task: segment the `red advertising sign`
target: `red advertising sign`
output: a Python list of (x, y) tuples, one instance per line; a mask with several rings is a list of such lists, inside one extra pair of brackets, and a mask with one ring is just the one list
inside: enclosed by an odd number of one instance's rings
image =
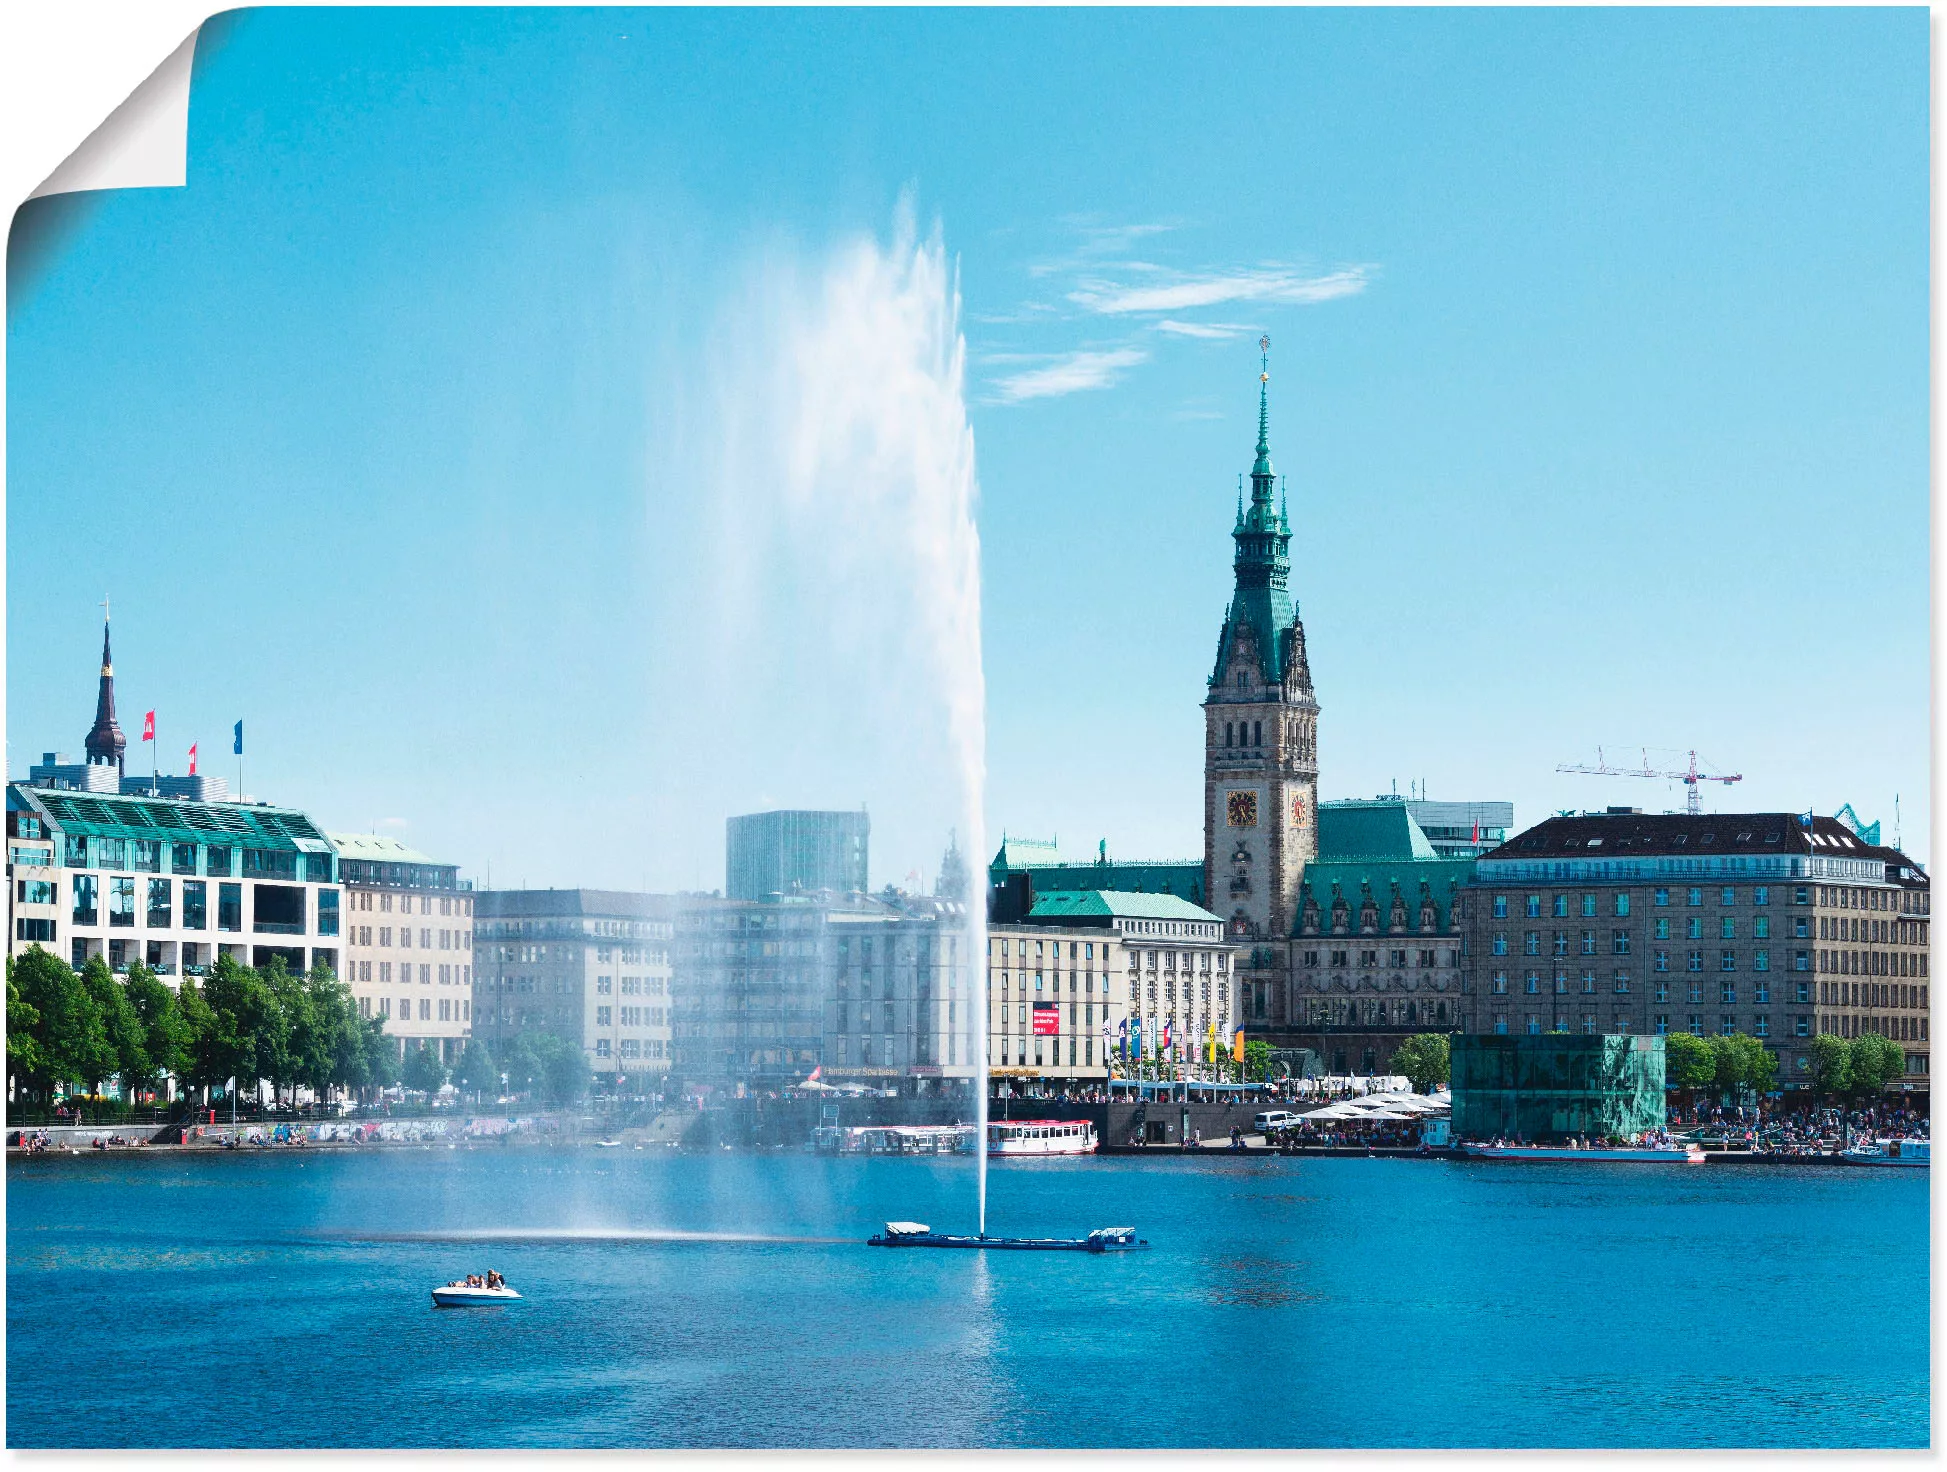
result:
[(1035, 1003), (1033, 1010), (1033, 1023), (1035, 1036), (1052, 1035), (1059, 1033), (1059, 1018), (1058, 1003)]

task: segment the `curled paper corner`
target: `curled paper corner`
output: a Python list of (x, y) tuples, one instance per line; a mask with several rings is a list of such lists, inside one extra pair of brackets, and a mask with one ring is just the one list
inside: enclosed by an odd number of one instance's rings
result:
[(29, 199), (94, 190), (154, 187), (183, 187), (186, 183), (189, 94), (199, 26), (29, 195)]

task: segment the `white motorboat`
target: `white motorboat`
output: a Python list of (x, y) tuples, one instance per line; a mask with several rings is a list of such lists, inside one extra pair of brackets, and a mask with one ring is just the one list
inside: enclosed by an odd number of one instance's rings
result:
[(1930, 1140), (1908, 1138), (1862, 1142), (1844, 1150), (1841, 1159), (1848, 1165), (1884, 1167), (1928, 1168), (1930, 1164)]
[(432, 1289), (433, 1302), (440, 1307), (467, 1307), (496, 1305), (519, 1300), (522, 1295), (505, 1286), (488, 1288), (467, 1285), (463, 1282), (455, 1282)]
[(1460, 1153), (1471, 1158), (1498, 1160), (1560, 1161), (1566, 1160), (1608, 1163), (1681, 1163), (1699, 1165), (1706, 1163), (1707, 1157), (1702, 1149), (1694, 1144), (1666, 1147), (1581, 1148), (1562, 1146), (1500, 1146), (1466, 1142), (1459, 1146)]

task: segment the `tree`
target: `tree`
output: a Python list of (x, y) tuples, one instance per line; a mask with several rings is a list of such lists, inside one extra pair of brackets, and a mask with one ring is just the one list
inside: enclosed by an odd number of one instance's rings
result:
[(144, 1050), (151, 1070), (145, 1083), (165, 1074), (183, 1078), (189, 1065), (190, 1027), (177, 994), (145, 966), (131, 966), (125, 990), (142, 1030)]
[(1245, 1047), (1244, 1072), (1246, 1081), (1263, 1081), (1268, 1077), (1271, 1065), (1271, 1047), (1261, 1039), (1246, 1038)]
[(1850, 1055), (1846, 1039), (1827, 1033), (1813, 1037), (1808, 1047), (1814, 1089), (1822, 1096), (1844, 1095), (1851, 1088)]
[(275, 955), (256, 972), (265, 990), (272, 999), (274, 1019), (259, 1035), (258, 1074), (272, 1081), (274, 1102), (280, 1098), (283, 1087), (289, 1085), (294, 1105), (297, 1084), (315, 1060), (316, 1029), (304, 976), (291, 974), (282, 956)]
[(1703, 1038), (1687, 1033), (1672, 1033), (1665, 1040), (1666, 1083), (1670, 1087), (1682, 1090), (1687, 1097), (1697, 1089), (1710, 1085), (1716, 1077), (1717, 1059), (1711, 1044)]
[(88, 959), (79, 979), (98, 1022), (99, 1032), (77, 1065), (81, 1070), (77, 1081), (87, 1084), (91, 1093), (100, 1094), (102, 1082), (119, 1072), (126, 1058), (141, 1074), (147, 1072), (147, 1060), (140, 1048), (140, 1027), (121, 987), (100, 954)]
[(40, 1011), (29, 1003), (16, 982), (14, 959), (8, 956), (6, 963), (7, 1066), (10, 1079), (24, 1086), (42, 1074), (42, 1057), (38, 1035), (41, 1019)]
[[(173, 1011), (173, 999), (169, 989), (148, 966), (138, 961), (130, 964), (126, 980), (117, 986), (111, 977), (107, 982), (114, 999), (114, 1011), (103, 1010), (110, 1038), (117, 1048), (121, 1086), (130, 1096), (157, 1083), (160, 1073), (170, 1067), (166, 1060), (158, 1060), (150, 1045), (150, 1015), (163, 1006)], [(166, 1045), (166, 1037), (157, 1039)]]
[(1718, 1089), (1736, 1095), (1747, 1089), (1759, 1095), (1769, 1091), (1775, 1079), (1776, 1059), (1758, 1039), (1739, 1034), (1711, 1039), (1712, 1054), (1716, 1064), (1713, 1082)]
[(1393, 1056), (1389, 1067), (1391, 1072), (1405, 1075), (1416, 1092), (1431, 1093), (1440, 1085), (1448, 1081), (1450, 1074), (1450, 1042), (1447, 1035), (1439, 1033), (1421, 1033), (1406, 1038)]
[(187, 1085), (202, 1085), (205, 1091), (204, 1102), (207, 1103), (209, 1086), (230, 1076), (226, 1072), (212, 1072), (213, 1046), (210, 1038), (216, 1027), (215, 1016), (203, 992), (194, 979), (185, 978), (176, 995), (176, 1008), (182, 1024), (181, 1064), (177, 1071)]
[(34, 945), (14, 966), (13, 978), (24, 1001), (38, 1014), (36, 1093), (51, 1090), (55, 1085), (85, 1083), (109, 1051), (99, 1012), (79, 976), (66, 962)]
[(398, 1084), (400, 1068), (399, 1051), (392, 1038), (385, 1034), (385, 1018), (358, 1019), (363, 1032), (361, 1040), (361, 1053), (365, 1070), (365, 1085), (375, 1089), (384, 1089)]
[(229, 956), (219, 956), (202, 986), (203, 998), (212, 1014), (200, 1064), (205, 1079), (212, 1083), (234, 1078), (238, 1090), (257, 1087), (260, 1080), (282, 1066), (281, 1056), (286, 1045), (284, 1021), (275, 996), (256, 971), (241, 965)]
[(514, 1093), (525, 1093), (539, 1088), (543, 1081), (542, 1063), (534, 1046), (524, 1034), (518, 1034), (501, 1045), (499, 1061), (500, 1069), (506, 1076), (509, 1087)]
[(592, 1071), (585, 1054), (579, 1045), (550, 1034), (543, 1034), (533, 1040), (532, 1050), (539, 1064), (540, 1081), (550, 1102), (561, 1104), (573, 1103), (586, 1095), (591, 1083)]
[(418, 1046), (408, 1051), (403, 1070), (403, 1080), (405, 1087), (432, 1095), (436, 1094), (446, 1081), (447, 1071), (440, 1059), (437, 1050), (429, 1047), (422, 1040)]
[(1898, 1079), (1904, 1071), (1905, 1061), (1903, 1049), (1891, 1039), (1875, 1033), (1863, 1033), (1847, 1041), (1849, 1090), (1855, 1097), (1876, 1096), (1890, 1083)]
[(462, 1088), (477, 1097), (497, 1095), (500, 1072), (489, 1052), (479, 1039), (470, 1039), (454, 1072), (454, 1081)]

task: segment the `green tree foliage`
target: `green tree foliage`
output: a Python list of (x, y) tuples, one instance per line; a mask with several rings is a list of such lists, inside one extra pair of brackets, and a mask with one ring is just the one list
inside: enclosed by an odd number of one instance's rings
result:
[(540, 1083), (549, 1101), (558, 1104), (574, 1103), (587, 1095), (592, 1077), (592, 1070), (580, 1045), (551, 1034), (543, 1034), (533, 1040), (533, 1051), (540, 1065)]
[(98, 1026), (91, 1045), (76, 1066), (81, 1070), (76, 1081), (88, 1085), (90, 1093), (101, 1093), (101, 1084), (119, 1071), (125, 1057), (145, 1069), (146, 1059), (139, 1055), (140, 1029), (121, 986), (101, 956), (90, 958), (79, 977)]
[(408, 1050), (403, 1069), (404, 1087), (433, 1095), (446, 1083), (447, 1071), (436, 1050), (422, 1041), (415, 1047)]
[(364, 1029), (363, 1052), (369, 1086), (375, 1088), (388, 1088), (396, 1086), (400, 1080), (400, 1059), (398, 1044), (385, 1033), (385, 1018), (360, 1019)]
[(477, 1097), (492, 1097), (498, 1095), (500, 1072), (489, 1052), (479, 1039), (471, 1039), (454, 1071), (454, 1081), (460, 1088)]
[(261, 1077), (276, 1077), (288, 1042), (287, 1025), (278, 1005), (278, 997), (257, 972), (221, 955), (206, 978), (201, 991), (213, 1016), (202, 1066), (210, 1083), (234, 1078), (239, 1093), (256, 1088)]
[(1867, 1032), (1847, 1041), (1849, 1092), (1858, 1097), (1877, 1095), (1890, 1083), (1896, 1081), (1904, 1071), (1904, 1051), (1892, 1039)]
[(1747, 1090), (1760, 1095), (1770, 1090), (1775, 1079), (1776, 1059), (1758, 1039), (1740, 1034), (1712, 1038), (1709, 1043), (1716, 1068), (1712, 1082), (1719, 1091), (1735, 1095)]
[(104, 1058), (111, 1055), (99, 1012), (82, 980), (66, 962), (36, 946), (16, 961), (12, 975), (22, 999), (37, 1015), (36, 1036), (38, 1073), (29, 1079), (33, 1092), (45, 1093), (57, 1085), (79, 1085), (92, 1081)]
[(516, 1094), (532, 1092), (542, 1087), (544, 1077), (541, 1060), (534, 1046), (522, 1033), (506, 1041), (501, 1047), (499, 1061), (501, 1072), (506, 1075), (509, 1089)]
[(7, 1060), (9, 1077), (23, 1084), (30, 1084), (42, 1075), (41, 1051), (38, 1034), (41, 1020), (40, 1012), (29, 1002), (16, 981), (14, 959), (8, 956), (6, 963), (6, 988)]
[(151, 1084), (162, 1074), (186, 1076), (192, 1032), (177, 993), (145, 966), (131, 966), (124, 990), (142, 1030), (144, 1051), (150, 1072), (138, 1082)]
[(1407, 1037), (1393, 1056), (1389, 1068), (1392, 1073), (1405, 1075), (1417, 1093), (1431, 1093), (1440, 1085), (1448, 1082), (1450, 1074), (1450, 1043), (1447, 1035), (1439, 1033), (1424, 1033)]
[(1671, 1087), (1689, 1092), (1709, 1086), (1715, 1081), (1717, 1070), (1716, 1052), (1708, 1041), (1688, 1033), (1673, 1033), (1665, 1038), (1666, 1083)]
[(208, 1089), (228, 1077), (228, 1073), (214, 1071), (212, 1062), (215, 1052), (211, 1039), (217, 1020), (201, 988), (194, 979), (185, 978), (176, 995), (176, 1005), (183, 1025), (182, 1065), (178, 1075), (187, 1083)]
[(1812, 1081), (1816, 1090), (1824, 1096), (1845, 1094), (1851, 1088), (1850, 1055), (1846, 1039), (1828, 1033), (1814, 1036), (1807, 1049), (1811, 1064)]
[(1244, 1068), (1246, 1081), (1264, 1081), (1269, 1075), (1271, 1064), (1271, 1047), (1263, 1040), (1246, 1037)]

